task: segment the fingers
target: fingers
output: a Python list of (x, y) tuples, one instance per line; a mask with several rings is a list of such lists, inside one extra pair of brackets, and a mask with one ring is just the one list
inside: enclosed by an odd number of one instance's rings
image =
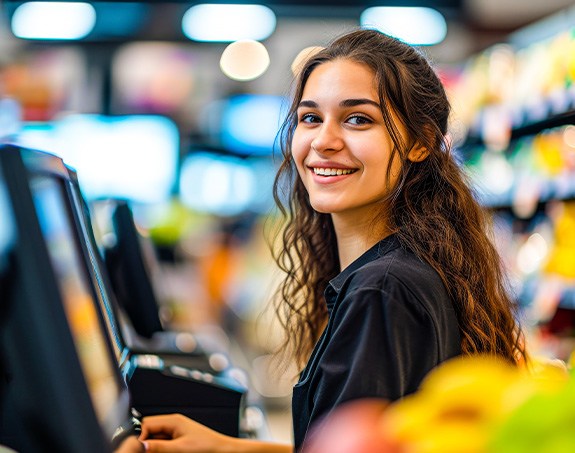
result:
[(182, 415), (176, 414), (170, 414), (166, 415), (157, 415), (144, 417), (142, 423), (142, 431), (140, 435), (140, 439), (159, 438), (165, 438), (170, 439), (178, 436), (181, 431), (181, 425), (184, 423)]
[(169, 440), (147, 440), (143, 442), (145, 453), (178, 453), (180, 449), (176, 449), (173, 441)]
[[(172, 453), (209, 452), (221, 450), (221, 446), (230, 443), (230, 438), (183, 415), (179, 414), (173, 414), (169, 415), (161, 415), (144, 417), (142, 424), (142, 431), (140, 438), (144, 445), (147, 452)], [(235, 451), (231, 448), (227, 448), (226, 451)]]

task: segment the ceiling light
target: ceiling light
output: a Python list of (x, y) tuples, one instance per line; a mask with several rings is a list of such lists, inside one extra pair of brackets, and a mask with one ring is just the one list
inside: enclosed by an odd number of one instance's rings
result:
[(430, 45), (437, 44), (445, 38), (447, 31), (447, 25), (444, 17), (438, 11), (431, 8), (423, 7), (371, 7), (363, 11), (360, 17), (360, 25), (367, 28), (374, 28), (384, 33), (395, 37), (407, 43), (414, 45)]
[(270, 8), (262, 5), (217, 4), (198, 4), (187, 10), (182, 19), (182, 29), (187, 38), (198, 41), (230, 42), (243, 39), (262, 40), (270, 36), (276, 28), (276, 16)]
[(12, 17), (11, 24), (12, 31), (16, 37), (27, 39), (62, 40), (74, 40), (83, 38), (91, 32), (96, 22), (96, 13), (94, 7), (87, 3), (65, 2), (41, 2), (37, 1), (24, 3), (16, 8)]
[(298, 53), (291, 64), (291, 69), (293, 74), (297, 76), (304, 65), (310, 58), (320, 51), (325, 48), (318, 46), (311, 46), (303, 49)]
[(267, 69), (270, 63), (268, 51), (262, 43), (252, 40), (239, 40), (228, 45), (222, 54), (220, 61), (220, 66), (225, 75), (234, 80), (244, 81), (252, 80), (262, 75)]

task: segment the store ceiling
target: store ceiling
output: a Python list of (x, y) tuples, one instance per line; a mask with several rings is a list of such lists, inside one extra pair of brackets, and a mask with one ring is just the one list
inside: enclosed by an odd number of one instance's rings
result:
[[(139, 39), (155, 39), (178, 40), (185, 39), (179, 29), (178, 21), (183, 11), (197, 3), (249, 3), (262, 4), (272, 8), (280, 20), (284, 18), (294, 18), (357, 19), (362, 10), (371, 6), (423, 6), (437, 9), (450, 21), (478, 33), (509, 32), (537, 19), (553, 13), (572, 4), (573, 0), (390, 0), (252, 0), (248, 1), (228, 0), (208, 0), (200, 1), (178, 0), (142, 0), (130, 3), (141, 6), (140, 28), (135, 36)], [(117, 21), (121, 18), (113, 15), (126, 0), (91, 0), (105, 15)], [(8, 16), (23, 1), (3, 0), (4, 8)], [(109, 40), (115, 37), (95, 34), (91, 37), (95, 40)], [(46, 2), (54, 0), (40, 0)]]
[[(269, 5), (278, 17), (276, 30), (265, 42), (273, 62), (265, 75), (254, 81), (241, 85), (222, 79), (219, 69), (219, 59), (226, 44), (220, 43), (198, 43), (187, 40), (181, 30), (181, 19), (186, 9), (195, 4), (204, 2), (180, 0), (145, 0), (129, 5), (115, 0), (93, 1), (98, 10), (97, 29), (86, 39), (71, 44), (94, 51), (90, 54), (91, 71), (98, 61), (106, 61), (121, 44), (136, 41), (159, 41), (180, 43), (193, 50), (197, 60), (196, 70), (204, 71), (201, 95), (195, 101), (199, 106), (223, 94), (247, 91), (264, 94), (285, 92), (289, 82), (291, 62), (300, 50), (308, 46), (322, 45), (338, 34), (357, 26), (360, 12), (368, 6), (426, 6), (436, 8), (445, 16), (448, 26), (447, 37), (442, 43), (425, 49), (436, 64), (460, 63), (471, 55), (496, 43), (506, 40), (510, 33), (533, 22), (571, 6), (574, 0), (352, 0), (253, 0), (249, 2)], [(0, 22), (0, 64), (16, 59), (26, 47), (47, 44), (17, 40), (8, 32), (8, 17), (22, 1), (0, 0), (0, 13), (4, 13), (4, 20)], [(234, 0), (204, 0), (214, 3), (247, 3)]]
[[(435, 8), (444, 15), (448, 23), (448, 34), (445, 42), (435, 48), (433, 52), (439, 61), (457, 61), (502, 39), (511, 32), (536, 20), (556, 12), (572, 4), (571, 0), (378, 0), (250, 0), (249, 3), (263, 4), (273, 9), (278, 18), (278, 30), (281, 37), (282, 23), (289, 23), (290, 39), (294, 44), (302, 37), (309, 39), (315, 23), (330, 23), (333, 28), (347, 29), (357, 24), (361, 12), (368, 6), (423, 6)], [(235, 0), (209, 0), (199, 1), (177, 0), (144, 0), (129, 3), (119, 0), (93, 1), (100, 18), (95, 29), (83, 42), (87, 44), (96, 43), (107, 43), (111, 45), (137, 40), (188, 42), (181, 30), (180, 21), (186, 9), (195, 4), (206, 2), (217, 3), (248, 3)], [(0, 0), (0, 13), (3, 9), (6, 23), (16, 7), (23, 1)], [(302, 48), (310, 43), (302, 41)]]

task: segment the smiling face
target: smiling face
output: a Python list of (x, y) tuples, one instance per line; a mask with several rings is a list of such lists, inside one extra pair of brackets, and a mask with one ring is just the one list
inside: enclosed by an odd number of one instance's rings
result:
[(318, 212), (332, 214), (333, 218), (346, 216), (358, 222), (362, 220), (372, 220), (381, 206), (381, 202), (390, 191), (397, 179), (401, 165), (399, 157), (394, 158), (389, 179), (387, 172), (393, 144), (381, 112), (374, 74), (366, 65), (345, 59), (339, 59), (318, 65), (309, 76), (297, 111), (298, 122), (292, 141), (292, 155), (299, 174), (308, 193), (311, 206)]

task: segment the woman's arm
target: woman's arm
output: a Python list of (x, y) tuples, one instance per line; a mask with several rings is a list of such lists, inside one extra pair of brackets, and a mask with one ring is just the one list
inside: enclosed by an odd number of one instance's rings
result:
[(158, 453), (282, 453), (293, 453), (293, 446), (286, 444), (279, 444), (250, 439), (238, 438), (225, 435), (215, 431), (180, 414), (151, 416), (143, 418), (142, 431), (140, 438), (147, 452)]

